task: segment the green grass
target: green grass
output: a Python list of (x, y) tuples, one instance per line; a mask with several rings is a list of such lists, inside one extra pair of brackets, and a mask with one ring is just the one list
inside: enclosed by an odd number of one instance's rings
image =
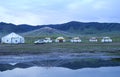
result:
[(33, 44), (0, 44), (0, 55), (10, 55), (14, 54), (12, 55), (27, 54), (34, 54), (49, 53), (53, 52), (68, 53), (100, 53), (98, 52), (103, 53), (108, 53), (109, 55), (120, 54), (120, 43), (101, 43), (97, 44), (95, 43), (89, 44), (91, 43), (87, 44), (89, 43), (73, 43), (68, 42), (64, 43), (55, 43), (41, 44), (37, 45)]

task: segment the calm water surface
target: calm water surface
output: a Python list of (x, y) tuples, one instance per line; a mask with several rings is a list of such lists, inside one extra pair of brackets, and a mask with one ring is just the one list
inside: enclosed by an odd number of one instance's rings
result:
[(98, 56), (94, 55), (90, 56), (84, 56), (74, 55), (76, 56), (70, 55), (72, 56), (68, 55), (67, 56), (61, 55), (57, 56), (53, 54), (53, 55), (48, 56), (44, 55), (36, 56), (6, 56), (0, 57), (0, 77), (120, 77), (120, 56), (100, 56), (102, 55)]
[(107, 67), (91, 68), (85, 68), (74, 70), (68, 68), (58, 67), (39, 67), (33, 66), (35, 67), (25, 68), (26, 69), (20, 68), (16, 68), (12, 70), (8, 70), (6, 71), (0, 72), (0, 77), (120, 77), (120, 66), (114, 67)]

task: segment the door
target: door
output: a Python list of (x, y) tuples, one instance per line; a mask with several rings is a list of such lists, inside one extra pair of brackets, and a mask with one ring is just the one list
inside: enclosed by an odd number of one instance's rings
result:
[(11, 38), (11, 43), (16, 43), (14, 44), (19, 43), (19, 39), (17, 38)]

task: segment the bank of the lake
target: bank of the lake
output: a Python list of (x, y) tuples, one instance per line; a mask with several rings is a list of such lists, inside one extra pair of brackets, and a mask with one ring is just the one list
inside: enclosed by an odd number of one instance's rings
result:
[(102, 53), (106, 53), (106, 55), (120, 55), (120, 43), (71, 43), (65, 42), (67, 43), (53, 43), (41, 44), (35, 45), (37, 44), (0, 44), (0, 56), (5, 55), (19, 55), (28, 54), (26, 55), (33, 54), (37, 54), (35, 55), (39, 54), (52, 53), (56, 52), (61, 53), (99, 53), (97, 54)]

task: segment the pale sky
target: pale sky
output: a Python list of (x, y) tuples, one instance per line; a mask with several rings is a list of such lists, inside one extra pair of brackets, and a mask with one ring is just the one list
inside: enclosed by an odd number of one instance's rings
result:
[(89, 22), (119, 22), (120, 24), (120, 0), (0, 0), (0, 22), (4, 22), (16, 24), (24, 24), (37, 25), (50, 24), (54, 24), (65, 23), (71, 21)]

